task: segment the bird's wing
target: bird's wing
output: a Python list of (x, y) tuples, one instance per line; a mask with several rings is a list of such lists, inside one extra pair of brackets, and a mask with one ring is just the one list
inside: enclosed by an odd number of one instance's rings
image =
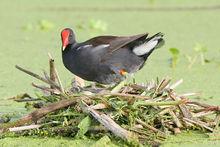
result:
[(130, 43), (139, 39), (145, 39), (147, 37), (148, 33), (143, 33), (145, 34), (140, 34), (132, 36), (99, 36), (91, 39), (83, 43), (93, 45), (94, 47), (97, 46), (105, 44), (105, 45), (109, 45), (108, 48), (109, 53), (111, 53)]

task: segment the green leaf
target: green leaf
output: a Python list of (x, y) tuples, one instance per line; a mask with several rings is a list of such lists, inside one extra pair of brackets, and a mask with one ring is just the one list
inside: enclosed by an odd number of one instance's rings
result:
[(204, 52), (202, 53), (207, 52), (208, 48), (207, 50), (207, 47), (199, 43), (196, 43), (196, 44), (194, 48), (195, 51), (198, 52)]
[(26, 31), (30, 31), (33, 30), (34, 27), (32, 23), (30, 23), (26, 24), (26, 25), (21, 28)]
[(179, 49), (175, 48), (170, 48), (169, 50), (172, 55), (174, 56), (179, 55), (180, 52)]
[(90, 27), (90, 29), (91, 29), (103, 32), (107, 30), (107, 23), (101, 20), (97, 20), (91, 19), (89, 23)]
[(38, 25), (39, 25), (40, 30), (44, 31), (48, 31), (54, 28), (54, 24), (51, 22), (47, 20), (40, 20)]
[(110, 146), (115, 146), (112, 144), (110, 145), (111, 141), (109, 137), (107, 136), (103, 136), (103, 137), (93, 144), (92, 147), (103, 147)]
[(172, 58), (171, 56), (171, 67), (174, 68), (175, 68), (179, 59), (179, 55), (180, 53), (179, 49), (175, 48), (170, 48), (169, 50), (171, 54)]
[(79, 130), (76, 136), (76, 138), (83, 138), (85, 133), (87, 132), (91, 124), (91, 120), (89, 116), (86, 117), (80, 122), (78, 126)]

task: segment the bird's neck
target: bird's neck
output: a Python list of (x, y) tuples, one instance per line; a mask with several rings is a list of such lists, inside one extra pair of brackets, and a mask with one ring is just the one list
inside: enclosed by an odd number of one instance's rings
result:
[(69, 44), (68, 44), (63, 52), (64, 53), (66, 53), (74, 50), (74, 49), (77, 45), (76, 41), (75, 43)]

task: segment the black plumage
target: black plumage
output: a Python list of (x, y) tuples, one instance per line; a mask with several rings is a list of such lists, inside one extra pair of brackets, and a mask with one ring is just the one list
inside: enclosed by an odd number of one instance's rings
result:
[(71, 29), (67, 28), (61, 32), (62, 44), (62, 54), (63, 62), (66, 68), (74, 74), (84, 79), (89, 81), (93, 81), (104, 84), (108, 84), (117, 83), (125, 79), (125, 73), (133, 73), (137, 71), (142, 68), (149, 55), (153, 52), (154, 49), (160, 47), (164, 42), (162, 33), (158, 33), (151, 37), (147, 38), (148, 34), (147, 33), (131, 36), (98, 36), (81, 43), (77, 43), (75, 39), (75, 35)]

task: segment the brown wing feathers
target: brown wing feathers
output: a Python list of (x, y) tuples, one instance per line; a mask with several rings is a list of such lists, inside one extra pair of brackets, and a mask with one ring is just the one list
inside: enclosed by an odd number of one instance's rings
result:
[(134, 41), (139, 39), (144, 40), (147, 36), (148, 35), (146, 32), (145, 34), (141, 34), (133, 36), (126, 37), (122, 36), (101, 36), (93, 38), (85, 42), (86, 44), (90, 44), (94, 46), (97, 46), (103, 44), (109, 44), (109, 49), (108, 47), (109, 52), (113, 52), (118, 49)]

